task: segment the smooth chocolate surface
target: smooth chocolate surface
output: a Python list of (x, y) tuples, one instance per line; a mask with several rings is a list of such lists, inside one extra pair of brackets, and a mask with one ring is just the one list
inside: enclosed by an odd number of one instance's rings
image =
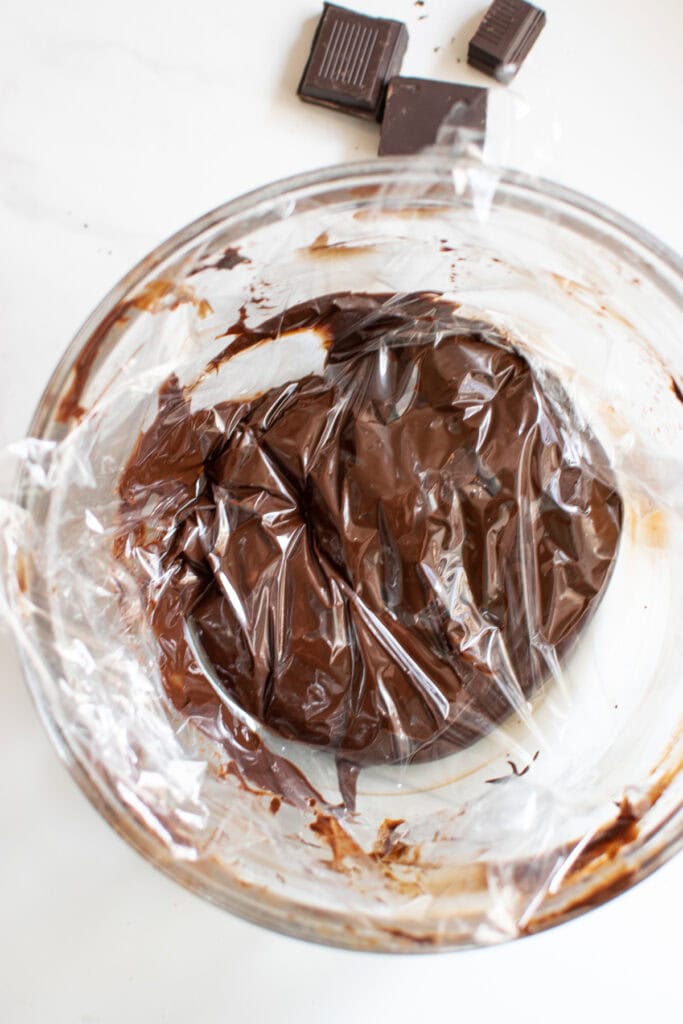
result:
[(221, 683), (238, 704), (278, 735), (327, 749), (347, 766), (434, 758), (456, 751), (491, 730), (536, 691), (594, 611), (609, 578), (620, 536), (623, 509), (605, 453), (591, 434), (576, 427), (560, 386), (544, 391), (529, 365), (492, 328), (467, 322), (436, 293), (398, 296), (338, 293), (309, 301), (240, 334), (216, 362), (279, 334), (281, 346), (297, 344), (286, 332), (306, 326), (321, 331), (327, 346), (325, 369), (252, 397), (191, 412), (190, 397), (172, 377), (161, 391), (157, 418), (141, 436), (120, 479), (121, 531), (118, 553), (135, 566), (158, 641), (163, 678), (172, 701), (223, 742), (244, 778), (294, 802), (311, 797), (308, 783), (229, 716), (189, 651), (186, 624), (189, 615)]
[(468, 47), (468, 64), (487, 74), (505, 81), (512, 79), (525, 59), (545, 24), (546, 18), (545, 12), (523, 0), (495, 0), (488, 9)]
[(399, 71), (408, 41), (407, 29), (401, 22), (383, 18), (374, 18), (326, 2), (313, 42), (311, 52), (298, 89), (299, 96), (306, 101), (323, 105), (361, 117), (379, 120), (382, 114), (387, 81)]
[(479, 133), (483, 144), (486, 125), (487, 89), (452, 83), (418, 78), (396, 77), (389, 82), (378, 155), (407, 155), (417, 153), (425, 147), (436, 144), (440, 130), (446, 120), (453, 129), (462, 127)]

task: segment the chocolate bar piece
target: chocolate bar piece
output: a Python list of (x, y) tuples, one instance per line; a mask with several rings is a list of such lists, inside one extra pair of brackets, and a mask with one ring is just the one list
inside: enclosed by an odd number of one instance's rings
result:
[(423, 147), (435, 144), (441, 127), (447, 118), (452, 127), (463, 127), (475, 130), (484, 134), (486, 125), (486, 112), (487, 90), (482, 88), (427, 79), (396, 77), (389, 82), (382, 126), (379, 151), (379, 155), (401, 155), (418, 153)]
[(545, 24), (546, 18), (545, 12), (522, 0), (493, 0), (469, 45), (468, 52), (468, 64), (506, 83), (512, 79), (528, 54)]
[(302, 100), (323, 105), (364, 118), (381, 120), (387, 83), (399, 71), (408, 41), (407, 27), (399, 21), (371, 17), (325, 2), (309, 56), (297, 93)]

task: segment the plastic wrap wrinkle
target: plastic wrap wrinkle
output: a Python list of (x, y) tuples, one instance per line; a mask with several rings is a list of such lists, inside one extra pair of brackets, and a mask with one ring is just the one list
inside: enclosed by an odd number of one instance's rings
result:
[(235, 758), (247, 781), (289, 798), (277, 788), (279, 755), (266, 753), (269, 737), (253, 730), (253, 717), (276, 736), (329, 749), (339, 759), (356, 765), (419, 761), (458, 751), (513, 713), (531, 722), (527, 703), (553, 669), (555, 651), (565, 652), (592, 611), (610, 574), (621, 527), (622, 508), (605, 454), (587, 431), (565, 444), (568, 428), (540, 389), (525, 361), (493, 330), (460, 321), (452, 304), (435, 294), (383, 295), (343, 294), (329, 295), (295, 307), (256, 327), (235, 323), (231, 341), (206, 370), (214, 374), (226, 361), (273, 337), (291, 345), (293, 330), (316, 329), (327, 352), (325, 370), (242, 401), (191, 411), (191, 390), (171, 378), (161, 390), (158, 415), (137, 445), (120, 480), (123, 549), (158, 569), (159, 579), (145, 582), (151, 620), (160, 645), (162, 674), (172, 701), (186, 712), (222, 704), (223, 723), (234, 722), (232, 702), (244, 709), (258, 759)]

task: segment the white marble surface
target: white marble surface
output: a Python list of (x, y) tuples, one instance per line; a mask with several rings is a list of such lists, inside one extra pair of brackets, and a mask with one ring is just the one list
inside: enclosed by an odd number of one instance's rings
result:
[[(15, 1024), (260, 1021), (315, 1022), (415, 1021), (436, 1014), (446, 1019), (567, 1024), (584, 1019), (682, 1019), (683, 991), (678, 980), (683, 857), (598, 912), (531, 940), (482, 952), (412, 959), (352, 954), (300, 944), (230, 918), (176, 887), (137, 857), (94, 813), (52, 751), (27, 696), (10, 643), (4, 637), (0, 651), (4, 699), (0, 725), (0, 935), (0, 1021)], [(22, 5), (0, 0), (0, 371), (4, 381), (0, 417), (0, 444), (19, 437), (62, 349), (94, 304), (130, 265), (174, 229), (225, 199), (284, 174), (375, 153), (376, 128), (299, 102), (293, 95), (319, 8), (318, 0), (117, 0), (39, 0)], [(680, 199), (683, 17), (682, 0), (547, 0), (548, 25), (514, 86), (518, 111), (530, 106), (513, 149), (514, 161), (598, 197), (645, 225), (679, 251), (683, 246), (683, 204)], [(464, 64), (465, 42), (484, 4), (470, 0), (357, 0), (366, 11), (401, 16), (412, 33), (404, 72), (484, 84), (487, 80)]]

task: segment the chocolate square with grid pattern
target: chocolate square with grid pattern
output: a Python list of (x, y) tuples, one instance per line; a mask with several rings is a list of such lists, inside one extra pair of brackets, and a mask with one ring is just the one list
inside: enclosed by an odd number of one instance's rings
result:
[(381, 120), (387, 83), (399, 70), (407, 44), (408, 34), (404, 23), (388, 19), (369, 17), (333, 4), (326, 3), (316, 31), (311, 50), (298, 90), (299, 96), (305, 101), (320, 104), (364, 118)]

